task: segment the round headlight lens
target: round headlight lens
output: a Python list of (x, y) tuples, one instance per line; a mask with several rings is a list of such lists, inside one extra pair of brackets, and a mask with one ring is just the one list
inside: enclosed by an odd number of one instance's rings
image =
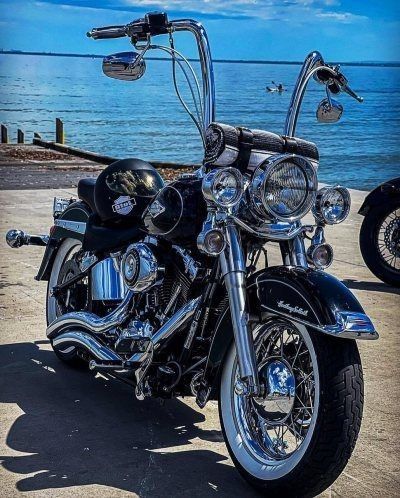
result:
[(324, 187), (318, 191), (315, 204), (313, 208), (313, 213), (318, 222), (319, 221), (328, 224), (335, 224), (340, 223), (346, 219), (350, 210), (351, 201), (349, 191), (343, 187), (337, 186), (335, 187)]
[(301, 218), (310, 210), (314, 202), (317, 185), (317, 177), (314, 169), (310, 162), (299, 156), (287, 155), (283, 155), (271, 159), (259, 167), (255, 174), (250, 188), (253, 204), (258, 212), (272, 218), (284, 221), (293, 221)]
[(223, 168), (225, 169), (213, 170), (204, 177), (202, 187), (205, 198), (214, 203), (222, 207), (232, 207), (238, 203), (243, 193), (243, 179), (241, 174), (236, 168)]

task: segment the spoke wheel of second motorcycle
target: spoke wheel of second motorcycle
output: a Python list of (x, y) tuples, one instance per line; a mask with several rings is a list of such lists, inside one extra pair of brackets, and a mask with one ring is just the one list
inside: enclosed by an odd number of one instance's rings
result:
[(388, 202), (378, 206), (374, 207), (368, 212), (363, 221), (360, 232), (360, 247), (363, 258), (367, 266), (375, 276), (390, 285), (400, 287), (400, 205), (398, 201), (393, 203)]
[[(85, 308), (85, 299), (82, 299), (82, 289), (84, 284), (67, 291), (61, 300), (57, 300), (51, 293), (52, 288), (62, 283), (73, 277), (77, 272), (77, 265), (74, 260), (73, 256), (81, 247), (81, 243), (77, 240), (68, 238), (63, 241), (58, 251), (54, 261), (48, 285), (47, 294), (46, 313), (47, 323), (49, 324), (54, 321), (57, 317), (71, 311), (78, 311)], [(76, 348), (72, 345), (64, 349), (53, 347), (55, 354), (63, 361), (74, 366), (81, 366), (84, 362), (78, 355)]]
[(363, 403), (363, 386), (361, 364), (355, 341), (335, 339), (285, 320), (277, 318), (258, 327), (254, 330), (256, 354), (260, 380), (263, 392), (259, 397), (250, 398), (235, 391), (235, 385), (239, 375), (235, 347), (231, 349), (225, 361), (221, 378), (220, 401), (220, 419), (225, 439), (231, 456), (240, 473), (254, 486), (263, 491), (269, 496), (314, 496), (329, 486), (338, 476), (345, 466), (354, 447), (360, 427)]

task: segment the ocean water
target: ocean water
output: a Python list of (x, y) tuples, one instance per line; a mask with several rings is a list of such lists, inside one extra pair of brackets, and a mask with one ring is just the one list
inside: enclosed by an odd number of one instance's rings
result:
[[(54, 140), (55, 118), (60, 117), (64, 122), (67, 144), (117, 157), (138, 157), (149, 161), (153, 160), (195, 163), (202, 160), (202, 148), (199, 136), (193, 124), (181, 107), (173, 91), (170, 62), (148, 60), (146, 75), (136, 82), (126, 82), (109, 79), (102, 74), (101, 59), (14, 55), (0, 55), (0, 122), (10, 126), (11, 139), (15, 140), (17, 127), (23, 128), (29, 141), (36, 130), (45, 139)], [(400, 149), (399, 145), (400, 119), (400, 67), (342, 67), (353, 89), (365, 98), (364, 103), (360, 104), (345, 95), (338, 96), (345, 109), (341, 122), (332, 125), (318, 124), (314, 114), (318, 103), (325, 95), (323, 87), (311, 81), (297, 130), (297, 136), (314, 141), (320, 149), (319, 181), (329, 183), (339, 183), (350, 188), (369, 190), (386, 180), (400, 175)], [(216, 115), (217, 121), (282, 133), (290, 97), (300, 66), (216, 63), (215, 70), (217, 102)], [(281, 94), (265, 92), (265, 87), (273, 81), (283, 83), (289, 90)]]

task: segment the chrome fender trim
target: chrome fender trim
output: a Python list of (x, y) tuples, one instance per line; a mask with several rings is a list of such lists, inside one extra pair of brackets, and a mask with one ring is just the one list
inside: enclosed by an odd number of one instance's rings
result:
[(313, 323), (294, 316), (288, 313), (284, 313), (280, 312), (275, 309), (262, 305), (262, 308), (275, 314), (286, 318), (329, 335), (340, 338), (359, 340), (375, 340), (379, 338), (379, 334), (375, 329), (372, 322), (366, 314), (357, 312), (336, 312), (336, 318), (337, 320), (335, 324), (323, 325)]

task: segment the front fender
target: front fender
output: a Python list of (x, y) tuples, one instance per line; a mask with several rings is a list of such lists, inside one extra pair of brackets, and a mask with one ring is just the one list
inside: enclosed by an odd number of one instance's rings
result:
[[(336, 337), (352, 339), (377, 339), (378, 335), (371, 321), (356, 298), (346, 286), (332, 275), (319, 270), (283, 266), (264, 269), (250, 276), (247, 285), (247, 300), (250, 319), (268, 318), (268, 314), (280, 316), (302, 324), (320, 332)], [(216, 325), (205, 369), (204, 382), (211, 387), (211, 398), (215, 398), (217, 390), (217, 381), (224, 358), (233, 341), (233, 333), (229, 308), (225, 309)]]
[(370, 209), (376, 206), (384, 205), (384, 204), (392, 199), (400, 199), (400, 177), (391, 180), (380, 185), (369, 193), (365, 198), (358, 212), (360, 215), (366, 216)]

